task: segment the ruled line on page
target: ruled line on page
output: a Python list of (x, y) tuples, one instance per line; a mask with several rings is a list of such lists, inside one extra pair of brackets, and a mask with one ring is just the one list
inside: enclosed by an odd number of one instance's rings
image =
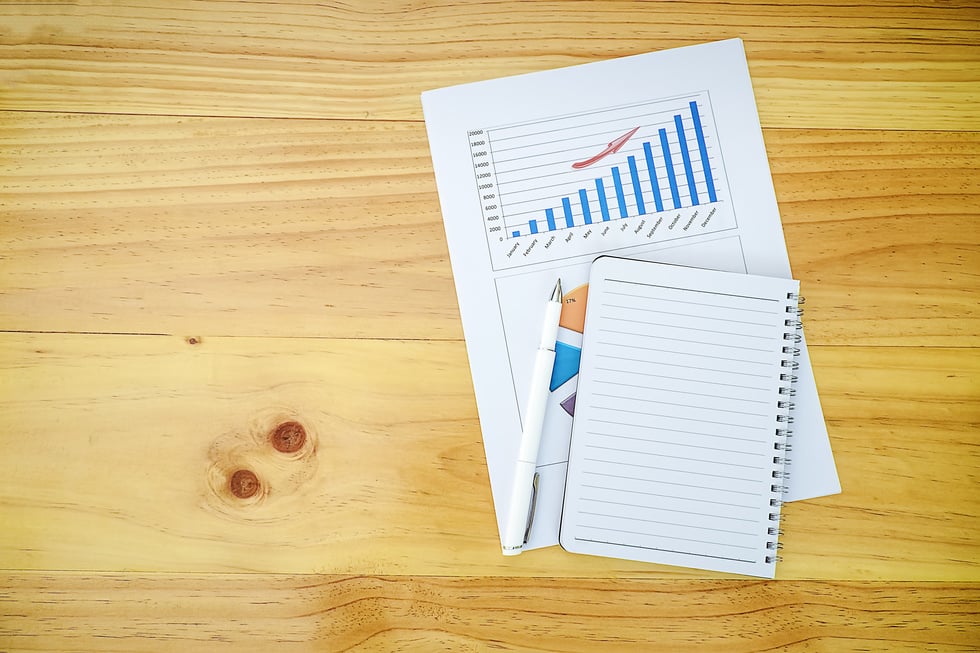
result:
[(730, 370), (711, 368), (707, 368), (700, 366), (687, 365), (666, 363), (633, 358), (604, 355), (604, 359), (628, 360), (637, 362), (654, 363), (658, 366), (678, 367), (679, 368), (700, 370), (710, 372), (727, 373), (742, 376), (748, 376), (758, 378), (772, 378), (768, 374), (759, 374), (744, 372), (738, 372)]
[[(743, 306), (734, 306), (727, 304), (722, 304), (693, 301), (689, 299), (673, 299), (668, 297), (636, 293), (630, 293), (619, 291), (607, 290), (605, 294), (616, 296), (627, 297), (635, 299), (644, 299), (655, 300), (658, 302), (679, 303), (694, 306), (702, 306), (707, 308), (735, 310), (750, 313), (766, 313), (771, 314), (773, 311), (771, 305), (765, 303), (765, 308), (750, 308)], [(741, 299), (759, 299), (757, 298), (731, 294), (723, 294), (722, 296)], [(686, 289), (658, 286), (652, 286), (658, 288), (662, 288), (670, 290), (679, 290), (688, 291)], [(606, 279), (607, 283), (616, 283), (616, 280), (610, 279)]]
[(655, 374), (644, 372), (596, 366), (596, 370), (643, 376), (647, 377), (664, 379), (676, 381), (697, 383), (707, 385), (715, 385), (727, 387), (734, 387), (748, 390), (759, 391), (764, 391), (769, 388), (754, 386), (746, 386), (738, 384), (724, 383), (712, 380), (695, 379), (668, 375)]
[(764, 492), (755, 492), (725, 488), (718, 488), (701, 484), (688, 484), (671, 481), (667, 481), (659, 479), (655, 480), (648, 478), (630, 476), (600, 472), (592, 470), (584, 470), (583, 475), (599, 476), (624, 480), (641, 481), (673, 486), (737, 494), (749, 496), (763, 496)]
[[(685, 514), (702, 517), (710, 517), (732, 521), (736, 521), (748, 523), (755, 523), (759, 520), (736, 517), (728, 515), (722, 515), (710, 513), (659, 507), (652, 509), (661, 512), (670, 512), (680, 514)], [(584, 497), (580, 500), (596, 503), (621, 506), (633, 508), (649, 509), (649, 506), (641, 504), (603, 500), (588, 497)], [(603, 515), (610, 517), (618, 517), (618, 515)]]
[[(603, 305), (609, 308), (617, 308), (630, 311), (650, 312), (662, 315), (673, 315), (677, 317), (691, 317), (700, 319), (704, 316), (699, 313), (678, 313), (652, 308), (644, 308), (637, 306), (626, 306), (622, 304), (614, 304), (604, 303)], [(736, 320), (729, 318), (725, 318), (714, 315), (712, 319), (722, 322), (730, 322), (734, 324), (746, 324), (752, 326), (769, 326), (768, 322)], [(728, 310), (749, 313), (760, 313), (764, 315), (773, 315), (773, 310), (749, 310), (742, 308), (735, 308), (731, 306), (718, 306), (714, 308), (723, 308)], [(710, 304), (700, 304), (682, 301), (678, 299), (667, 299), (657, 298), (657, 302), (671, 302), (678, 304), (710, 307)], [(655, 299), (651, 297), (643, 297), (639, 295), (631, 295), (634, 297), (640, 297), (644, 299)]]
[(625, 493), (630, 495), (635, 494), (688, 501), (695, 501), (701, 503), (708, 503), (725, 506), (749, 509), (756, 507), (751, 505), (709, 500), (705, 499), (692, 499), (692, 497), (651, 492), (633, 489), (626, 490), (620, 487), (611, 487), (582, 483), (583, 488), (597, 489), (607, 491), (612, 491)]
[[(770, 401), (751, 399), (739, 397), (720, 397), (716, 394), (698, 393), (687, 391), (680, 391), (670, 388), (655, 387), (649, 385), (631, 384), (608, 380), (603, 380), (602, 385), (612, 385), (637, 389), (652, 390), (669, 393), (680, 394), (703, 397), (714, 399), (726, 399), (735, 400), (746, 403), (752, 403), (766, 405), (770, 404)], [(609, 370), (613, 372), (619, 370)], [(734, 386), (741, 388), (743, 386)], [(745, 388), (751, 390), (752, 388)]]
[(675, 429), (665, 428), (661, 426), (654, 426), (646, 424), (639, 424), (628, 422), (624, 422), (613, 420), (600, 419), (593, 417), (590, 421), (592, 422), (615, 425), (632, 427), (646, 429), (655, 429), (663, 431), (699, 436), (711, 437), (720, 439), (742, 441), (756, 443), (765, 443), (769, 441), (765, 439), (748, 438), (700, 432), (681, 429)]
[[(677, 325), (659, 323), (651, 322), (647, 320), (638, 320), (623, 318), (617, 318), (617, 322), (623, 322), (665, 327), (672, 328), (682, 328), (693, 331), (727, 334), (732, 332), (696, 328), (692, 327), (681, 327)], [(680, 317), (688, 317), (701, 319), (705, 316), (657, 311), (650, 309), (636, 309), (663, 315), (670, 315)], [(746, 322), (731, 320), (724, 320), (714, 317), (712, 321), (722, 321), (748, 325), (749, 326), (760, 326), (771, 327), (770, 323)], [(761, 336), (753, 334), (746, 334), (738, 333), (742, 337), (762, 339), (769, 339), (769, 336)], [(624, 306), (606, 304), (607, 307), (626, 309), (630, 308)]]
[[(681, 550), (677, 550), (626, 543), (618, 541), (599, 540), (599, 539), (580, 537), (576, 536), (577, 541), (641, 549), (705, 558), (709, 558), (751, 564), (756, 560), (714, 555)], [(624, 533), (629, 533), (629, 531), (617, 531)]]
[[(620, 408), (613, 408), (594, 404), (590, 407), (603, 410), (610, 410), (621, 413), (625, 413), (666, 418), (681, 419), (674, 415), (661, 414), (642, 411), (628, 410)], [(767, 427), (757, 426), (748, 426), (743, 424), (713, 421), (700, 419), (688, 418), (682, 418), (686, 421), (690, 421), (708, 424), (733, 427), (739, 427), (757, 430), (767, 430)]]
[[(659, 534), (653, 534), (642, 531), (635, 531), (627, 529), (620, 529), (608, 527), (598, 527), (580, 523), (579, 526), (591, 529), (652, 537), (657, 539), (690, 542), (698, 544), (723, 547), (727, 549), (730, 548), (756, 550), (753, 546), (736, 545), (675, 536)], [(622, 544), (632, 546), (639, 546), (647, 548), (643, 545), (630, 544), (613, 542), (615, 544)], [(703, 555), (703, 554), (687, 551), (678, 551), (682, 553), (688, 553), (694, 555)]]
[[(659, 401), (655, 399), (649, 399), (638, 397), (624, 397), (612, 394), (595, 392), (592, 396), (599, 396), (609, 398), (622, 398), (633, 401), (685, 408), (692, 408), (755, 417), (765, 417), (767, 413), (740, 411), (726, 409), (705, 407), (697, 404), (685, 404), (677, 402), (673, 402)], [(687, 393), (678, 393), (682, 395)]]
[[(633, 286), (679, 291), (699, 295), (729, 297), (742, 300), (752, 300), (764, 302), (778, 303), (778, 300), (767, 297), (761, 297), (736, 293), (728, 293), (697, 288), (677, 286), (671, 286), (646, 282), (607, 278), (604, 282), (614, 284), (621, 284)], [(616, 291), (606, 291), (611, 294)], [(723, 304), (717, 307), (725, 307)]]
[(587, 457), (583, 457), (584, 460), (589, 462), (604, 463), (620, 466), (626, 466), (653, 470), (684, 474), (692, 474), (698, 476), (703, 476), (759, 484), (764, 483), (764, 481), (757, 478), (748, 478), (730, 475), (716, 474), (679, 469), (619, 461), (614, 461)]
[(696, 462), (700, 462), (747, 469), (764, 469), (763, 466), (743, 464), (710, 460), (699, 458), (669, 455), (662, 452), (650, 452), (625, 448), (607, 447), (589, 443), (587, 448), (624, 453), (651, 456), (655, 456), (659, 458), (663, 458)]
[[(672, 526), (694, 530), (717, 532), (733, 535), (752, 536), (757, 534), (753, 531), (748, 532), (739, 530), (715, 528), (700, 526), (694, 526), (680, 522), (674, 522), (635, 517), (629, 517), (631, 521)], [(624, 519), (623, 517), (596, 512), (581, 510), (579, 514), (606, 518), (610, 517)]]
[(628, 435), (608, 433), (590, 430), (587, 434), (602, 437), (632, 440), (654, 444), (662, 444), (680, 447), (684, 447), (695, 448), (701, 450), (713, 451), (766, 458), (770, 452), (750, 452), (739, 449), (728, 449), (717, 447), (711, 447), (683, 442), (664, 440), (657, 440), (646, 437), (628, 436)]
[[(673, 342), (737, 349), (746, 351), (767, 352), (771, 353), (771, 349), (757, 348), (747, 347), (739, 345), (726, 345), (717, 343), (712, 341), (694, 340), (679, 338), (673, 338), (657, 334), (638, 333), (634, 332), (604, 328), (599, 328), (600, 332), (637, 337), (648, 338)], [(714, 332), (726, 335), (742, 335), (729, 332)], [(601, 341), (598, 344), (618, 344)], [(740, 362), (755, 362), (753, 361), (744, 361), (737, 359), (731, 359)], [(664, 326), (652, 324), (649, 326)], [(684, 353), (680, 352), (672, 351), (671, 353)], [(771, 341), (772, 337), (766, 338)]]

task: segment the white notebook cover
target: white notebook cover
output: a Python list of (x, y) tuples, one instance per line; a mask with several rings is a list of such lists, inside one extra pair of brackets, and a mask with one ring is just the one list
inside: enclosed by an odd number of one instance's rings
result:
[(572, 432), (559, 542), (567, 551), (773, 578), (774, 573), (787, 439), (790, 429), (796, 345), (798, 338), (797, 281), (601, 256), (592, 266), (576, 412)]

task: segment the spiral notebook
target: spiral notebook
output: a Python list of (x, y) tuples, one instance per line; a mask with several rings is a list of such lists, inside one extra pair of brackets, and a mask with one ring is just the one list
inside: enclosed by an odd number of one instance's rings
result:
[(592, 265), (579, 381), (559, 539), (567, 551), (773, 578), (777, 559), (780, 510), (792, 416), (797, 347), (800, 337), (798, 281), (723, 272), (602, 256)]

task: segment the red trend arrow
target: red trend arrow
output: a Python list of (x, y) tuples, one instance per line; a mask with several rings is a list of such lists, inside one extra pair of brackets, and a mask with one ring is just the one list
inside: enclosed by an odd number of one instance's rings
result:
[(594, 156), (585, 160), (573, 163), (572, 166), (575, 169), (579, 169), (584, 168), (593, 164), (605, 157), (611, 154), (618, 152), (633, 135), (641, 128), (639, 126), (608, 143), (608, 147)]

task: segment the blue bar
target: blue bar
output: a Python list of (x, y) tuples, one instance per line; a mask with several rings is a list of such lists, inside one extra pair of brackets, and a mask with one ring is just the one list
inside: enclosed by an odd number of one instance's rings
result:
[(611, 171), (612, 173), (619, 210), (620, 216), (622, 218), (628, 217), (623, 188), (618, 167), (612, 167)]
[(663, 212), (663, 206), (661, 194), (653, 157), (651, 146), (650, 142), (644, 142), (643, 145), (648, 171), (649, 177), (653, 192), (654, 200), (657, 212)]
[(688, 148), (686, 135), (681, 116), (676, 114), (674, 117), (676, 130), (677, 130), (682, 157), (686, 175), (688, 182), (688, 187), (691, 199), (693, 205), (699, 205), (698, 195), (693, 172), (690, 154)]
[(610, 218), (605, 190), (603, 182), (601, 178), (597, 178), (595, 181), (596, 190), (599, 198), (600, 209), (603, 221), (609, 221)]
[(674, 173), (673, 164), (665, 129), (659, 129), (659, 133), (661, 145), (665, 160), (669, 185), (672, 195), (673, 204), (675, 209), (682, 209), (678, 193), (677, 185)]
[(515, 237), (519, 237), (520, 235), (520, 231), (518, 230), (516, 230), (512, 232), (512, 236)]
[(529, 220), (529, 226), (531, 235), (532, 234), (538, 234), (537, 220)]
[(583, 213), (584, 221), (586, 225), (592, 224), (591, 213), (587, 193), (585, 189), (579, 189), (579, 198)]
[(690, 107), (700, 155), (708, 192), (709, 202), (715, 202), (717, 200), (713, 178), (710, 168), (707, 150), (703, 132), (702, 125), (696, 101), (690, 101)]
[(566, 222), (566, 226), (570, 228), (575, 226), (573, 219), (570, 202), (569, 198), (565, 197), (566, 198), (562, 198), (562, 204)]
[(628, 162), (633, 189), (639, 215), (643, 215), (646, 213), (645, 204), (642, 195), (642, 190), (640, 184), (638, 172), (634, 156), (628, 156)]
[(553, 209), (548, 207), (545, 211), (548, 228), (551, 232), (552, 231), (556, 230), (555, 218)]

